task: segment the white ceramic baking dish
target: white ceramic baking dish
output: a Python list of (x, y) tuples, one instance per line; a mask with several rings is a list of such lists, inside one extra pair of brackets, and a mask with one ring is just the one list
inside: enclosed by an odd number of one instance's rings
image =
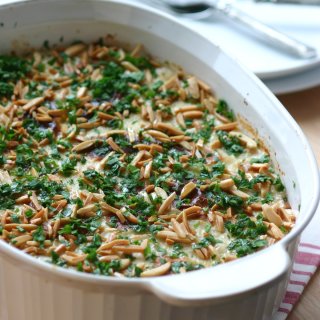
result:
[(87, 319), (102, 320), (136, 320), (247, 319), (270, 319), (277, 308), (283, 295), (292, 263), (293, 254), (300, 234), (312, 217), (318, 203), (319, 191), (318, 169), (312, 152), (302, 132), (283, 106), (255, 76), (244, 69), (234, 60), (225, 55), (217, 46), (167, 16), (145, 8), (132, 6), (123, 1), (30, 0), (0, 6), (0, 35), (2, 52), (22, 49), (29, 46), (40, 47), (46, 39), (51, 43), (68, 42), (78, 39), (92, 41), (109, 33), (115, 35), (124, 42), (143, 43), (153, 55), (166, 60), (174, 61), (212, 86), (218, 96), (226, 99), (235, 111), (250, 122), (270, 149), (274, 160), (279, 164), (292, 206), (300, 210), (296, 226), (288, 236), (271, 247), (253, 255), (216, 267), (185, 274), (146, 279), (118, 279), (91, 275), (63, 269), (35, 259), (0, 241), (0, 320), (83, 320)]

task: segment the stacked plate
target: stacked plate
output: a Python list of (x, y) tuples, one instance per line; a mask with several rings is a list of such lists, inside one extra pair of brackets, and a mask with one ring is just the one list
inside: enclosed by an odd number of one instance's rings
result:
[[(249, 0), (234, 0), (233, 5), (250, 15), (271, 26), (297, 39), (318, 49), (319, 53), (318, 57), (311, 59), (301, 59), (293, 57), (269, 46), (259, 39), (255, 38), (253, 34), (240, 29), (233, 23), (213, 14), (213, 15), (204, 19), (194, 19), (190, 17), (176, 15), (182, 22), (198, 31), (219, 45), (226, 51), (240, 61), (259, 76), (272, 91), (277, 94), (291, 92), (306, 89), (320, 84), (320, 6), (314, 6), (262, 3), (256, 3)], [(143, 2), (167, 11), (161, 3), (161, 0), (144, 0)], [(134, 2), (142, 2), (137, 0), (131, 0)]]

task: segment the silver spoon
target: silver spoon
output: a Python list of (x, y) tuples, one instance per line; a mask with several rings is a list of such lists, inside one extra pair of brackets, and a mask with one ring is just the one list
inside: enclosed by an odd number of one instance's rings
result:
[(307, 59), (313, 58), (317, 56), (317, 50), (275, 29), (264, 24), (252, 17), (234, 7), (222, 0), (214, 0), (210, 1), (204, 0), (162, 0), (160, 1), (173, 11), (180, 14), (193, 14), (197, 15), (201, 18), (202, 12), (206, 18), (210, 14), (210, 10), (214, 10), (218, 13), (224, 16), (230, 20), (239, 24), (248, 29), (265, 42), (292, 55), (302, 58)]

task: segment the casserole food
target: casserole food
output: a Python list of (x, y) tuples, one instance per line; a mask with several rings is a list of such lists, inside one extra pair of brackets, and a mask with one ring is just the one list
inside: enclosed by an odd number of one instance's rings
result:
[(291, 230), (296, 218), (287, 201), (284, 187), (261, 143), (241, 130), (241, 124), (224, 100), (217, 101), (207, 84), (172, 64), (157, 62), (143, 55), (142, 46), (138, 45), (130, 52), (116, 46), (109, 46), (101, 38), (97, 43), (87, 44), (79, 42), (65, 48), (54, 48), (30, 53), (26, 58), (9, 55), (0, 56), (1, 83), (2, 114), (1, 125), (2, 161), (0, 172), (0, 229), (1, 239), (31, 255), (39, 257), (56, 265), (96, 274), (134, 277), (147, 277), (195, 270), (233, 260), (264, 248), (280, 239)]
[[(289, 255), (292, 256), (298, 235), (310, 219), (317, 203), (319, 190), (317, 168), (312, 153), (299, 129), (287, 113), (257, 79), (244, 71), (231, 59), (222, 54), (217, 47), (169, 18), (162, 15), (116, 2), (92, 1), (30, 1), (1, 8), (0, 16), (3, 22), (2, 37), (7, 40), (2, 49), (8, 52), (14, 42), (28, 39), (32, 45), (38, 47), (47, 39), (52, 43), (59, 42), (62, 34), (66, 43), (80, 37), (84, 41), (96, 39), (97, 34), (114, 33), (124, 41), (134, 40), (145, 44), (153, 55), (178, 62), (190, 73), (197, 74), (216, 91), (218, 97), (225, 97), (239, 114), (245, 118), (256, 128), (270, 150), (272, 159), (276, 159), (284, 173), (283, 179), (288, 191), (289, 201), (296, 210), (301, 203), (301, 208), (296, 227), (282, 240), (273, 246), (255, 254), (224, 265), (179, 275), (145, 279), (118, 279), (87, 275), (57, 268), (27, 256), (3, 242), (0, 243), (1, 256), (0, 275), (2, 284), (0, 293), (1, 305), (1, 318), (6, 319), (44, 319), (83, 319), (92, 315), (96, 319), (121, 319), (128, 317), (135, 319), (177, 319), (210, 318), (214, 315), (224, 320), (235, 316), (248, 319), (268, 319), (281, 299), (290, 267)], [(301, 162), (307, 169), (301, 171)], [(89, 30), (87, 20), (91, 20)], [(42, 14), (35, 15), (38, 9)], [(19, 19), (16, 26), (14, 18)], [(276, 128), (273, 120), (277, 119)], [(195, 51), (194, 47), (203, 49)]]

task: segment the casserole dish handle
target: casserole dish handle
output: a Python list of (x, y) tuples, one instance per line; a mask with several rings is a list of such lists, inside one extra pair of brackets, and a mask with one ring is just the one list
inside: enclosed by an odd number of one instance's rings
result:
[(207, 304), (220, 303), (236, 296), (240, 296), (251, 292), (253, 293), (259, 288), (265, 286), (271, 286), (276, 282), (283, 280), (290, 269), (291, 264), (289, 256), (283, 244), (276, 244), (262, 251), (228, 263), (217, 266), (213, 268), (207, 268), (199, 271), (189, 272), (178, 275), (172, 275), (164, 277), (159, 277), (150, 279), (151, 291), (161, 299), (171, 304), (181, 306), (199, 306)]

